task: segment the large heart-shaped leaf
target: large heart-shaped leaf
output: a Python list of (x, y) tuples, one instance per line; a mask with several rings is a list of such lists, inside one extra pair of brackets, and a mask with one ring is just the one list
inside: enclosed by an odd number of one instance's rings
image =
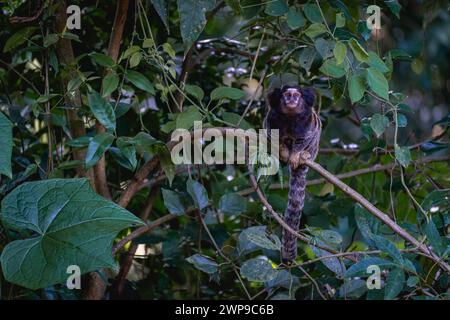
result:
[(68, 276), (66, 272), (69, 266), (76, 265), (85, 273), (105, 267), (116, 268), (116, 264), (112, 255), (112, 242), (119, 231), (125, 228), (142, 224), (142, 221), (126, 210), (96, 194), (92, 189), (87, 179), (55, 179), (22, 184), (3, 199), (0, 217), (4, 225), (23, 234), (33, 234), (29, 238), (13, 241), (5, 247), (0, 258), (3, 273), (7, 281), (32, 289), (42, 288), (59, 283), (65, 282)]

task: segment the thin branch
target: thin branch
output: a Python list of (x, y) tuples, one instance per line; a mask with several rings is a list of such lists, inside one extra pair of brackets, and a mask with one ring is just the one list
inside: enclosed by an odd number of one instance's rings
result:
[(363, 206), (370, 213), (379, 219), (389, 227), (397, 234), (401, 237), (415, 246), (420, 251), (425, 254), (434, 261), (444, 270), (450, 274), (450, 266), (425, 245), (419, 242), (419, 241), (398, 225), (386, 214), (382, 212), (360, 194), (325, 169), (320, 164), (308, 159), (303, 159), (304, 164), (305, 164), (321, 175), (328, 181), (340, 189), (354, 200)]

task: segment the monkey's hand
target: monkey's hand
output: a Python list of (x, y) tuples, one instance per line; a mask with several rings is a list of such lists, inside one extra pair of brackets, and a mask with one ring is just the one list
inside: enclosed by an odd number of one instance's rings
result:
[(311, 154), (307, 151), (305, 150), (301, 150), (303, 151), (293, 152), (289, 158), (289, 163), (293, 170), (297, 169), (299, 166), (299, 165), (303, 164), (305, 160), (307, 160), (311, 158)]
[(281, 143), (279, 147), (279, 156), (281, 161), (284, 162), (288, 162), (289, 158), (289, 154), (290, 154), (288, 147), (283, 143)]

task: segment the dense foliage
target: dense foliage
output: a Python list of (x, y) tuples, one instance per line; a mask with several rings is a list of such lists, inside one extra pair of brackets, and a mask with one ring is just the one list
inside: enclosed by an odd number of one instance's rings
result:
[[(94, 289), (107, 282), (106, 291), (94, 298), (181, 299), (445, 299), (449, 298), (450, 269), (449, 264), (450, 242), (449, 96), (450, 18), (447, 1), (308, 1), (210, 0), (56, 1), (1, 0), (0, 61), (0, 222), (1, 299), (75, 299), (89, 296)], [(173, 165), (167, 143), (176, 128), (192, 129), (194, 121), (203, 121), (203, 127), (261, 128), (266, 109), (265, 92), (286, 83), (313, 87), (317, 93), (316, 106), (324, 125), (318, 162), (392, 219), (395, 230), (378, 220), (370, 211), (311, 169), (299, 241), (299, 256), (292, 266), (283, 266), (280, 260), (280, 226), (262, 201), (266, 198), (275, 211), (282, 215), (287, 201), (288, 168), (284, 166), (278, 175), (257, 177), (265, 198), (259, 198), (249, 180), (252, 174), (246, 165)], [(83, 274), (82, 290), (70, 290), (65, 286), (69, 265), (79, 265)], [(81, 7), (81, 30), (65, 28), (67, 4)], [(381, 30), (367, 28), (367, 6), (377, 4), (381, 10)], [(381, 267), (381, 288), (369, 290), (366, 281), (370, 265)], [(421, 250), (402, 235), (398, 228), (408, 233), (426, 249)]]

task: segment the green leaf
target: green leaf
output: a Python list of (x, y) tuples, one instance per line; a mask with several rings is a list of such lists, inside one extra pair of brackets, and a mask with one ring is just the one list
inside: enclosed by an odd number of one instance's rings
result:
[(420, 279), (416, 276), (410, 276), (407, 280), (407, 286), (410, 287), (415, 287), (420, 281)]
[(372, 215), (365, 209), (359, 204), (355, 204), (355, 220), (357, 224), (358, 228), (360, 232), (364, 238), (371, 246), (376, 246), (372, 238), (372, 234), (377, 234), (380, 225), (380, 221)]
[(138, 88), (152, 95), (155, 95), (155, 90), (151, 82), (142, 74), (138, 72), (133, 70), (129, 70), (126, 74), (126, 79)]
[(94, 52), (88, 55), (98, 64), (104, 67), (110, 68), (114, 66), (115, 64), (114, 60), (109, 56), (104, 54)]
[(347, 50), (347, 48), (345, 44), (341, 42), (337, 42), (333, 50), (333, 53), (336, 60), (337, 65), (341, 65), (344, 60), (346, 56)]
[(245, 96), (245, 92), (243, 90), (235, 88), (222, 86), (222, 87), (215, 88), (211, 93), (210, 98), (211, 96), (211, 100), (218, 100), (227, 98), (233, 100), (237, 100), (241, 99)]
[(116, 125), (116, 119), (115, 115), (114, 110), (111, 104), (97, 92), (94, 91), (90, 94), (88, 94), (88, 101), (90, 108), (94, 115), (97, 120), (109, 131), (115, 131)]
[(83, 274), (92, 271), (102, 268), (118, 268), (112, 254), (112, 241), (120, 230), (132, 226), (143, 225), (142, 221), (126, 210), (96, 194), (92, 189), (87, 179), (55, 179), (22, 184), (4, 198), (2, 205), (1, 219), (4, 225), (23, 234), (33, 234), (28, 238), (11, 242), (4, 249), (0, 258), (4, 276), (10, 282), (31, 289), (43, 288), (59, 283), (65, 283), (68, 277), (67, 268), (72, 265), (77, 265)]
[(391, 257), (398, 263), (402, 265), (404, 264), (404, 260), (400, 252), (394, 244), (390, 241), (382, 236), (373, 234), (370, 236), (372, 241), (373, 240), (377, 248)]
[[(344, 275), (345, 271), (345, 267), (343, 263), (336, 257), (328, 257), (330, 258), (325, 258), (321, 260), (320, 260), (327, 268), (333, 272), (338, 276), (341, 277)], [(317, 247), (311, 246), (312, 251), (314, 252), (317, 257), (323, 257), (328, 256), (331, 254), (330, 253)]]
[(13, 125), (9, 119), (0, 111), (0, 142), (2, 146), (0, 149), (0, 175), (2, 174), (12, 179), (12, 174), (11, 161), (13, 145)]
[(168, 19), (168, 11), (167, 4), (165, 0), (151, 0), (152, 3), (155, 10), (161, 19), (161, 20), (164, 24), (167, 30), (169, 30)]
[(114, 159), (116, 161), (123, 167), (131, 171), (135, 171), (137, 167), (138, 164), (136, 154), (136, 150), (134, 146), (132, 145), (128, 145), (126, 146), (119, 146), (119, 148), (110, 148), (109, 151), (111, 155)]
[(295, 30), (302, 27), (306, 24), (306, 20), (302, 13), (294, 8), (290, 8), (286, 18), (287, 18), (287, 23), (289, 27), (291, 30)]
[(361, 62), (365, 62), (368, 60), (369, 56), (365, 49), (364, 49), (356, 39), (352, 38), (351, 38), (348, 43), (356, 59)]
[(338, 232), (331, 230), (319, 230), (312, 233), (319, 238), (327, 244), (334, 245), (340, 245), (343, 241), (342, 237)]
[(344, 277), (347, 278), (358, 276), (365, 276), (369, 275), (367, 272), (367, 268), (372, 265), (375, 265), (381, 268), (386, 267), (395, 266), (395, 264), (391, 261), (375, 257), (370, 257), (362, 260), (354, 264), (344, 273)]
[(212, 10), (215, 5), (215, 0), (178, 0), (178, 9), (180, 17), (180, 23), (181, 35), (186, 48), (190, 47), (197, 39), (200, 35), (204, 28), (206, 24), (206, 12)]
[(129, 63), (130, 68), (134, 68), (138, 66), (140, 62), (142, 57), (141, 52), (136, 52), (132, 54), (130, 58)]
[(359, 75), (352, 75), (349, 80), (348, 86), (349, 96), (351, 100), (352, 104), (353, 104), (361, 100), (364, 95), (365, 91), (365, 79), (363, 76)]
[(197, 208), (201, 210), (205, 208), (208, 204), (208, 194), (206, 190), (202, 184), (194, 180), (190, 179), (187, 182), (186, 187), (187, 191), (193, 200)]
[(322, 59), (326, 59), (332, 57), (333, 55), (333, 49), (335, 45), (333, 41), (330, 40), (328, 41), (322, 38), (319, 38), (315, 40), (314, 45), (318, 53), (321, 55)]
[(316, 5), (318, 4), (309, 3), (311, 4), (306, 4), (303, 6), (303, 10), (305, 15), (307, 19), (313, 23), (320, 23), (324, 20), (323, 19), (318, 6)]
[(389, 120), (387, 117), (380, 114), (375, 114), (371, 117), (370, 121), (370, 125), (373, 130), (377, 136), (378, 137), (380, 137), (384, 132), (389, 125)]
[(390, 71), (390, 70), (383, 61), (375, 52), (371, 51), (369, 51), (368, 56), (369, 54), (368, 62), (367, 60), (368, 65), (378, 70), (383, 73), (386, 73)]
[(194, 126), (194, 121), (202, 121), (202, 115), (198, 110), (198, 108), (194, 106), (191, 106), (183, 110), (183, 112), (178, 115), (176, 121), (176, 128), (179, 129), (186, 129), (188, 130)]
[(241, 232), (243, 232), (246, 234), (247, 240), (251, 242), (259, 247), (271, 250), (281, 250), (281, 243), (279, 239), (276, 235), (267, 233), (267, 226), (253, 226), (255, 227), (250, 227)]
[(307, 47), (302, 49), (299, 54), (299, 63), (301, 67), (307, 71), (309, 71), (316, 56), (316, 51), (315, 49), (311, 47)]
[(219, 205), (219, 210), (223, 213), (232, 215), (236, 215), (246, 211), (247, 206), (247, 202), (245, 198), (242, 196), (236, 193), (230, 193), (224, 195), (220, 198)]
[(274, 269), (268, 260), (260, 258), (255, 258), (244, 262), (240, 269), (241, 275), (251, 281), (265, 282), (269, 281), (273, 279), (277, 276), (277, 270)]
[(106, 97), (111, 95), (111, 93), (115, 91), (117, 88), (119, 84), (119, 77), (116, 73), (111, 73), (106, 76), (102, 81), (102, 97)]
[(332, 59), (325, 60), (319, 70), (326, 75), (329, 76), (336, 78), (339, 78), (345, 75), (346, 73), (345, 69), (343, 65), (337, 65), (336, 61), (333, 57)]
[(425, 225), (423, 229), (424, 232), (427, 237), (429, 243), (432, 247), (435, 252), (439, 255), (443, 255), (441, 254), (445, 251), (444, 243), (434, 222), (433, 219), (429, 219), (429, 220)]
[(407, 167), (411, 161), (411, 155), (410, 151), (407, 146), (406, 148), (405, 146), (401, 147), (397, 145), (396, 144), (394, 148), (395, 152), (395, 156), (398, 161), (403, 167)]
[(405, 276), (404, 271), (400, 268), (393, 268), (395, 269), (391, 270), (387, 279), (385, 289), (385, 300), (392, 300), (402, 291), (405, 281)]
[(406, 117), (405, 115), (401, 113), (397, 113), (397, 123), (398, 127), (402, 128), (406, 127), (408, 122)]
[(186, 208), (183, 202), (183, 196), (181, 193), (173, 191), (166, 189), (162, 189), (162, 193), (165, 206), (170, 213), (176, 215), (184, 215), (186, 211)]
[(114, 140), (114, 135), (107, 133), (102, 133), (95, 136), (90, 142), (87, 150), (85, 162), (86, 168), (88, 169), (92, 167), (100, 160), (103, 155), (110, 147)]
[(83, 148), (87, 147), (92, 139), (92, 137), (86, 136), (83, 136), (67, 141), (67, 145), (74, 148)]
[(203, 100), (204, 96), (204, 92), (201, 87), (194, 85), (186, 85), (186, 87), (185, 89), (188, 94), (194, 96), (199, 101)]
[(323, 33), (327, 32), (326, 26), (320, 23), (313, 23), (305, 30), (305, 34), (312, 39), (313, 39), (319, 35), (323, 34)]
[(265, 11), (266, 14), (272, 16), (281, 16), (287, 13), (289, 9), (289, 8), (284, 0), (272, 0), (267, 2), (266, 6)]
[(175, 176), (175, 166), (172, 161), (170, 152), (169, 151), (165, 145), (156, 145), (156, 149), (158, 154), (160, 158), (160, 163), (162, 168), (168, 179), (170, 185), (171, 185)]
[(388, 95), (389, 86), (387, 80), (383, 74), (378, 70), (372, 67), (371, 67), (367, 69), (367, 82), (369, 86), (377, 95), (386, 100), (389, 100), (389, 93)]
[(187, 261), (192, 264), (199, 270), (209, 274), (214, 274), (218, 272), (218, 264), (210, 258), (200, 254), (195, 254), (185, 259)]
[(58, 34), (49, 34), (44, 37), (43, 45), (47, 48), (54, 44), (58, 42), (59, 38)]
[(398, 1), (399, 0), (385, 0), (384, 2), (388, 7), (393, 14), (399, 19), (400, 19), (400, 14), (401, 6)]
[(38, 30), (38, 27), (27, 27), (20, 30), (15, 33), (8, 39), (4, 45), (3, 52), (6, 53), (11, 51), (23, 44), (33, 35), (36, 30)]

